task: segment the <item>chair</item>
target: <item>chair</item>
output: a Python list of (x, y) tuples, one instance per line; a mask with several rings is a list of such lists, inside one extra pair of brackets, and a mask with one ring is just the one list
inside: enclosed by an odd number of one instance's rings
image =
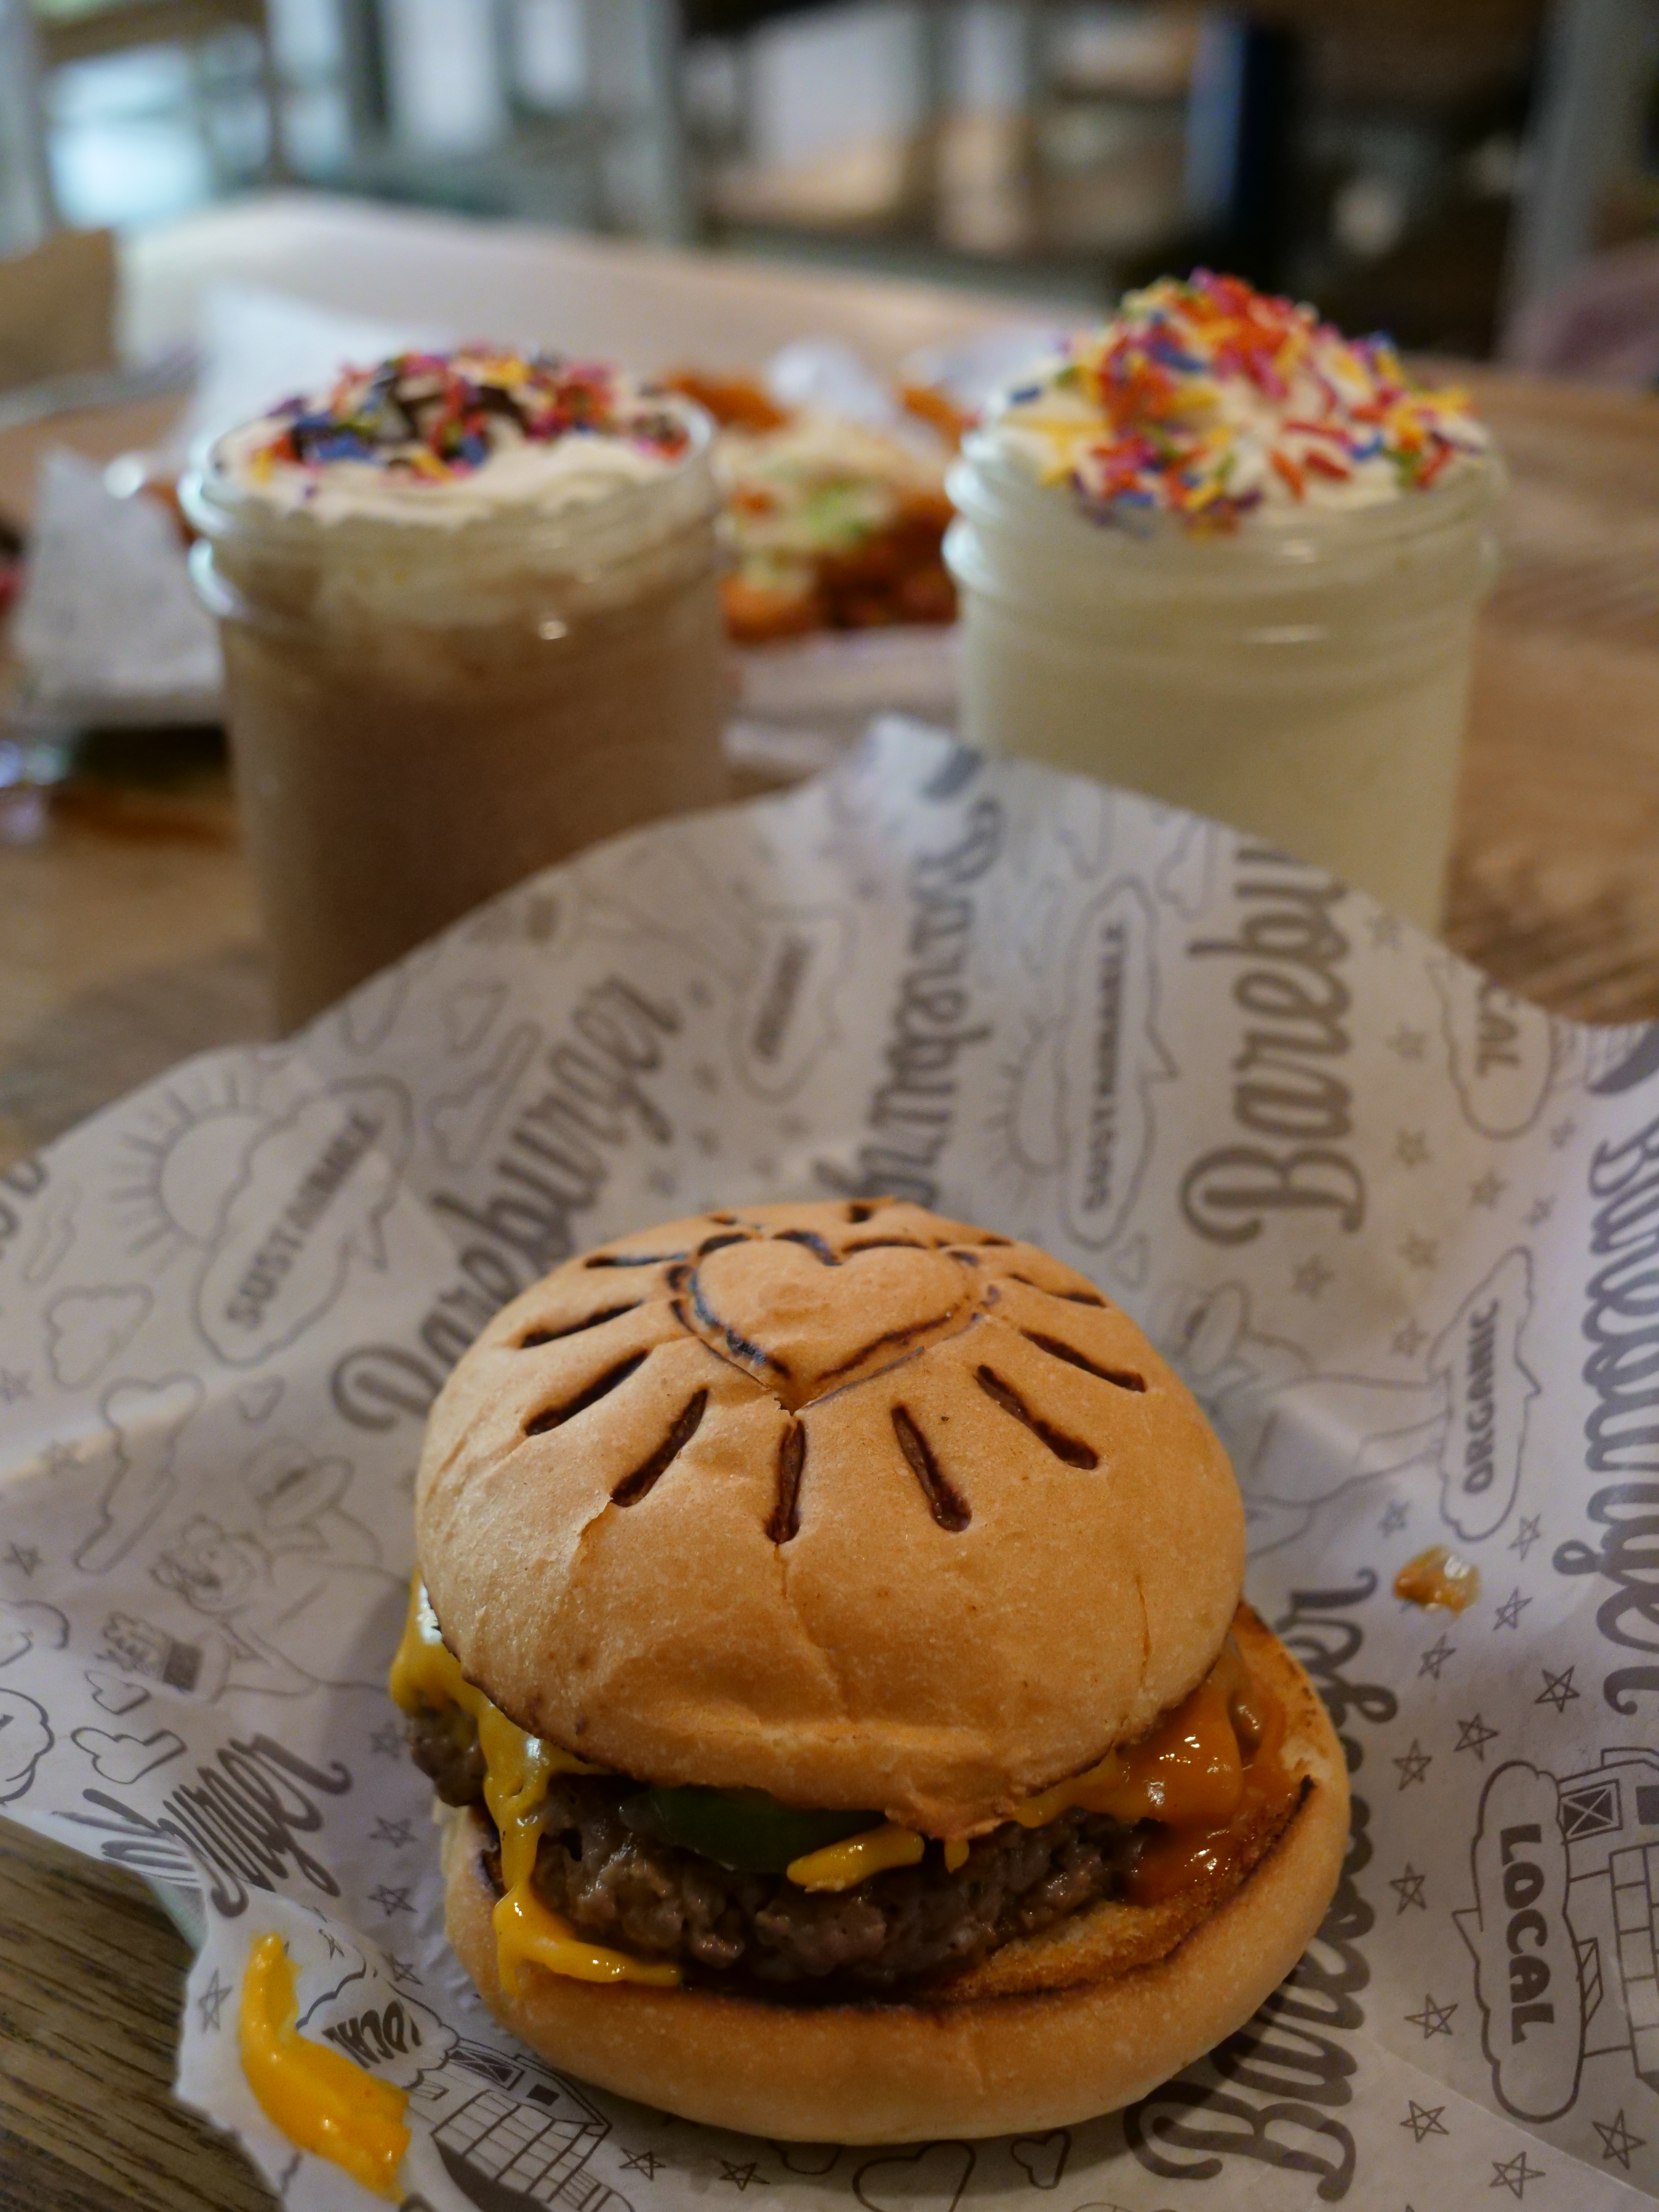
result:
[(283, 106), (265, 0), (30, 0), (40, 76), (43, 83), (53, 71), (73, 64), (143, 47), (172, 46), (185, 47), (198, 70), (202, 47), (236, 29), (251, 33), (258, 43), (259, 85), (270, 120), (264, 178), (274, 180), (289, 174), (284, 154)]
[(56, 231), (33, 251), (0, 259), (0, 392), (67, 374), (113, 368), (117, 357), (114, 337), (117, 272), (113, 240), (108, 231), (74, 232)]

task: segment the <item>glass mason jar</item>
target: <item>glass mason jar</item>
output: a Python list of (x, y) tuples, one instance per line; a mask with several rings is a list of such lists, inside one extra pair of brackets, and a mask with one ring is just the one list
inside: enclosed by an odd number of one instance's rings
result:
[(1067, 487), (1042, 484), (988, 433), (970, 436), (948, 483), (959, 516), (945, 539), (945, 558), (963, 594), (962, 735), (979, 750), (1033, 757), (1127, 787), (1244, 830), (1360, 887), (1431, 930), (1440, 921), (1478, 605), (1496, 574), (1491, 517), (1503, 472), (1490, 459), (1463, 465), (1442, 486), (1356, 509), (1263, 509), (1230, 535), (1195, 536), (1165, 516), (1143, 535), (1090, 519)]
[(728, 676), (716, 578), (715, 491), (705, 419), (695, 416), (688, 451), (671, 471), (547, 511), (499, 510), (466, 501), (453, 521), (368, 512), (322, 520), (247, 494), (209, 452), (182, 490), (186, 514), (202, 537), (191, 556), (198, 591), (220, 623), (234, 769), (273, 969), (277, 1018), (285, 1032), (478, 903), (581, 847), (660, 816), (721, 801), (729, 794), (721, 740)]

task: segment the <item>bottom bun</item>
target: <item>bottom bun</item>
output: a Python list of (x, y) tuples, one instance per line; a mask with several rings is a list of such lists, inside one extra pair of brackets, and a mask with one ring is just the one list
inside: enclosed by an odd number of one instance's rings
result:
[[(985, 1994), (978, 1974), (961, 1977), (963, 1994), (936, 1986), (921, 2003), (881, 1999), (808, 2007), (708, 1990), (589, 1984), (530, 1967), (512, 1991), (499, 1978), (492, 1912), (497, 1893), (484, 1864), (494, 1832), (473, 1810), (447, 1814), (444, 1840), (447, 1931), (453, 1946), (496, 2020), (554, 2065), (600, 2087), (695, 2121), (776, 2139), (875, 2144), (998, 2136), (1074, 2124), (1135, 2101), (1243, 2024), (1295, 1965), (1316, 1932), (1340, 1876), (1349, 1821), (1346, 1763), (1322, 1704), (1285, 1649), (1259, 1629), (1249, 1639), (1253, 1666), (1267, 1656), (1289, 1717), (1285, 1761), (1308, 1778), (1301, 1803), (1246, 1880), (1194, 1926), (1150, 1907), (1172, 1947), (1149, 1962), (1079, 1979), (1079, 1953), (1125, 1956), (1121, 1937), (1095, 1942), (1138, 1909), (1109, 1903), (1017, 1947), (1022, 1966), (1012, 1994)], [(1052, 1980), (1043, 1986), (1043, 1954), (1051, 1954)]]

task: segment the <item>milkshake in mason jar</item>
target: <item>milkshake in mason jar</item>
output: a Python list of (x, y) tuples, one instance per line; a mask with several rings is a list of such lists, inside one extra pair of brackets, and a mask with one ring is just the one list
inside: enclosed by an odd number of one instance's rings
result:
[(945, 554), (963, 594), (963, 735), (982, 750), (1042, 758), (1228, 822), (1332, 871), (1432, 929), (1441, 914), (1476, 610), (1495, 568), (1490, 515), (1503, 478), (1487, 435), (1461, 393), (1413, 385), (1386, 340), (1348, 341), (1306, 307), (1258, 294), (1238, 280), (1202, 272), (1127, 296), (1115, 320), (1044, 362), (1002, 394), (965, 446), (949, 484), (959, 513)]
[(447, 355), (407, 354), (342, 377), (325, 396), (292, 402), (216, 443), (184, 489), (198, 588), (220, 620), (236, 775), (270, 950), (279, 1021), (290, 1029), (378, 968), (527, 873), (615, 831), (727, 795), (720, 740), (726, 682), (707, 419), (684, 400), (646, 391), (607, 367), (473, 348)]

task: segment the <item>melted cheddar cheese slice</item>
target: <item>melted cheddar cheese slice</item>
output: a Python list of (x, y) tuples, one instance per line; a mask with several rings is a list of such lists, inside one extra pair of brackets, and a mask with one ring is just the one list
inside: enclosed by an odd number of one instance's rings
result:
[(919, 1863), (925, 1853), (925, 1839), (920, 1833), (890, 1822), (800, 1856), (787, 1866), (787, 1879), (809, 1891), (842, 1891), (889, 1869)]
[(418, 1577), (413, 1582), (404, 1632), (392, 1668), (389, 1687), (394, 1702), (407, 1714), (456, 1707), (474, 1719), (485, 1765), (484, 1800), (500, 1836), (503, 1895), (495, 1910), (498, 1971), (507, 1986), (515, 1986), (521, 1965), (530, 1961), (572, 1978), (601, 1982), (633, 1981), (672, 1987), (682, 1978), (677, 1966), (644, 1961), (592, 1943), (574, 1931), (536, 1896), (532, 1882), (544, 1814), (547, 1785), (557, 1772), (593, 1774), (605, 1771), (519, 1728), (462, 1674), (459, 1662), (443, 1642), (434, 1613)]
[[(1074, 1808), (1107, 1814), (1129, 1826), (1150, 1820), (1163, 1828), (1133, 1886), (1134, 1895), (1175, 1887), (1177, 1867), (1197, 1870), (1227, 1856), (1220, 1840), (1249, 1802), (1286, 1784), (1276, 1758), (1283, 1717), (1265, 1706), (1248, 1765), (1233, 1723), (1235, 1705), (1262, 1701), (1231, 1638), (1206, 1680), (1137, 1744), (1109, 1753), (1096, 1766), (1027, 1800), (1010, 1817), (1028, 1829), (1044, 1826)], [(677, 1984), (680, 1969), (592, 1945), (538, 1899), (532, 1884), (549, 1782), (556, 1773), (606, 1771), (519, 1729), (460, 1671), (417, 1577), (390, 1681), (393, 1700), (407, 1713), (455, 1707), (473, 1717), (485, 1763), (484, 1799), (501, 1837), (503, 1895), (495, 1910), (499, 1971), (510, 1984), (526, 1961), (584, 1980)], [(787, 1879), (811, 1893), (841, 1893), (883, 1871), (921, 1863), (927, 1838), (891, 1821), (799, 1857), (787, 1868)], [(943, 1844), (946, 1869), (955, 1873), (967, 1862), (969, 1844), (957, 1838)]]

